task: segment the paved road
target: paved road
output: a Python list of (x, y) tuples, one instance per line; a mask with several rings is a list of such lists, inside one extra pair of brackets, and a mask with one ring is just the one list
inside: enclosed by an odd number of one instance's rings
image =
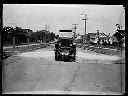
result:
[(7, 59), (3, 61), (3, 71), (4, 75), (3, 86), (3, 92), (6, 93), (14, 92), (17, 93), (21, 93), (25, 92), (30, 93), (51, 93), (68, 94), (72, 93), (79, 94), (121, 94), (122, 84), (122, 78), (121, 80), (122, 74), (122, 64), (115, 64), (115, 60), (121, 59), (119, 57), (106, 55), (99, 54), (78, 48), (77, 47), (77, 51), (76, 62), (71, 62), (55, 61), (54, 56), (54, 46), (49, 46), (49, 47), (41, 49), (36, 50), (32, 52), (29, 52), (21, 53), (17, 55), (10, 57)]

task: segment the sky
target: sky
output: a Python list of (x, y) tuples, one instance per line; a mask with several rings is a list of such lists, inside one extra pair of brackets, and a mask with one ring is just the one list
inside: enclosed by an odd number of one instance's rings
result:
[(13, 26), (18, 26), (22, 28), (28, 28), (33, 30), (33, 31), (45, 29), (46, 25), (49, 25), (49, 31), (58, 34), (59, 32), (59, 30), (67, 29), (71, 29), (75, 26), (72, 24), (78, 24), (77, 27), (76, 33), (84, 34), (85, 30), (85, 21), (83, 20), (81, 20), (85, 18), (85, 16), (80, 14), (87, 14), (87, 20), (88, 18), (86, 25), (86, 33), (94, 33), (98, 30), (107, 34), (112, 34), (115, 32), (117, 23), (124, 25), (125, 11), (124, 13), (123, 5), (95, 5), (77, 4), (4, 4), (3, 7), (3, 26), (10, 26), (15, 27)]

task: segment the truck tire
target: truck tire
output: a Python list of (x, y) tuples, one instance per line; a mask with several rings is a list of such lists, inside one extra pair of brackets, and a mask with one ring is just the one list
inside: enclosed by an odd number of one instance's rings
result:
[(74, 63), (76, 59), (76, 54), (74, 54), (73, 59)]
[(55, 52), (55, 60), (58, 61), (59, 61), (59, 56), (58, 52)]

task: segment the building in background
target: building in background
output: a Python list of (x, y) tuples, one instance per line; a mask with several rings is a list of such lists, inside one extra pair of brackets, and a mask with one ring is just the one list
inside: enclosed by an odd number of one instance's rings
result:
[(90, 40), (89, 39), (89, 43), (93, 44), (96, 43), (97, 43), (97, 33), (88, 33), (88, 36)]

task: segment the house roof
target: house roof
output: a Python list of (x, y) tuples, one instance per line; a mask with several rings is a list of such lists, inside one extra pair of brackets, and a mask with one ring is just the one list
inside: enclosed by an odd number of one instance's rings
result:
[(121, 37), (119, 36), (123, 37), (122, 33), (121, 35), (120, 32), (117, 32), (112, 35), (112, 36), (117, 37)]
[(95, 38), (97, 35), (97, 33), (88, 33), (88, 36), (91, 38)]
[(100, 33), (99, 36), (102, 37), (107, 37), (109, 36), (104, 33)]
[(117, 39), (122, 39), (123, 37), (123, 35), (118, 32), (117, 32), (112, 35), (115, 37), (117, 37)]
[[(89, 33), (87, 34), (91, 37), (89, 38), (93, 38), (97, 36), (97, 33)], [(104, 33), (99, 33), (99, 36), (102, 37), (107, 37), (109, 36)]]
[(98, 34), (96, 33), (88, 33), (89, 36), (96, 36)]
[(120, 34), (124, 36), (125, 34), (125, 30), (117, 30)]
[(59, 30), (59, 32), (72, 32), (72, 30)]
[(99, 39), (105, 40), (109, 38), (107, 37), (100, 37)]

